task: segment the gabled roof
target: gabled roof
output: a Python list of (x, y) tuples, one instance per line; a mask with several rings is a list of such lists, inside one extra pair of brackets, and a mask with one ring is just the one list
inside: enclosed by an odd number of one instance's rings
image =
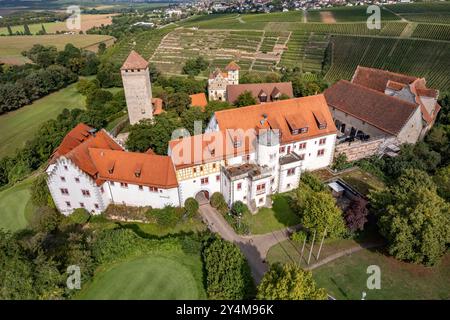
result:
[(208, 103), (205, 93), (198, 93), (196, 94), (190, 95), (191, 101), (191, 106), (195, 106), (203, 108), (202, 109), (203, 112)]
[(69, 131), (63, 139), (59, 146), (56, 148), (51, 157), (51, 163), (55, 159), (61, 156), (66, 154), (73, 149), (91, 137), (91, 131), (95, 129), (83, 123), (79, 123), (79, 124)]
[(393, 135), (397, 135), (413, 114), (417, 110), (418, 106), (414, 104), (395, 97), (389, 96), (381, 92), (344, 80), (340, 80), (324, 92), (328, 105), (370, 124), (384, 131)]
[[(256, 129), (266, 126), (281, 131), (281, 143), (295, 141), (299, 141), (307, 139), (336, 133), (336, 128), (323, 93), (318, 95), (283, 100), (250, 106), (219, 111), (214, 114), (222, 132), (228, 129)], [(308, 132), (293, 135), (288, 125), (287, 118), (299, 115), (308, 126)], [(327, 124), (326, 129), (319, 129), (317, 122), (314, 116), (314, 112), (320, 112), (324, 117)]]
[(418, 78), (415, 77), (383, 70), (371, 68), (360, 66), (358, 66), (355, 72), (351, 81), (352, 83), (376, 90), (384, 93), (386, 87), (389, 80), (396, 82), (400, 84), (410, 84)]
[(148, 61), (144, 59), (141, 55), (139, 55), (136, 51), (132, 50), (123, 64), (121, 68), (121, 70), (138, 69), (146, 69), (148, 66)]
[[(253, 140), (238, 135), (234, 136), (225, 131), (219, 131), (217, 132), (211, 132), (177, 139), (169, 141), (169, 148), (171, 151), (172, 160), (177, 170), (195, 165), (228, 159), (227, 158), (245, 154), (254, 150)], [(241, 144), (238, 148), (233, 142), (242, 138)]]
[(162, 188), (174, 188), (178, 186), (174, 168), (170, 157), (144, 153), (129, 152), (117, 150), (89, 148), (89, 155), (98, 171), (98, 179), (102, 181), (115, 181), (139, 185), (152, 186)]
[[(293, 99), (293, 91), (291, 82), (280, 82), (278, 83), (261, 83), (245, 84), (231, 85), (227, 85), (227, 101), (231, 103), (235, 102), (239, 96), (241, 94), (246, 91), (250, 91), (254, 97), (258, 100), (261, 91), (264, 91), (267, 95), (277, 90), (282, 93), (286, 95)], [(273, 97), (272, 93), (270, 97)]]
[(152, 98), (153, 111), (153, 115), (158, 115), (164, 112), (163, 107), (163, 100), (160, 98)]
[(235, 61), (231, 61), (225, 68), (226, 71), (236, 71), (240, 70), (240, 67), (237, 65)]
[(72, 130), (68, 133), (61, 144), (57, 149), (51, 158), (50, 163), (54, 163), (61, 155), (73, 162), (80, 169), (95, 179), (96, 177), (97, 169), (89, 155), (89, 149), (92, 148), (108, 149), (113, 150), (123, 150), (123, 148), (117, 143), (103, 130), (100, 131), (94, 134), (90, 134), (82, 141), (76, 145), (69, 145), (67, 141), (71, 141), (72, 137), (80, 132), (80, 128), (90, 127), (83, 124), (79, 124)]
[(227, 72), (223, 72), (218, 68), (216, 68), (211, 74), (210, 72), (209, 78), (212, 79), (216, 78), (217, 76), (221, 75), (222, 78), (226, 78), (228, 77), (228, 73)]

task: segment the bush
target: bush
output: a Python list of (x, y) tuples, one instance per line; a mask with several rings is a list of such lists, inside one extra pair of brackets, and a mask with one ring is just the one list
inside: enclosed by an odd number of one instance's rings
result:
[(43, 174), (41, 174), (34, 180), (32, 185), (31, 192), (31, 199), (32, 203), (36, 206), (47, 206), (54, 207), (53, 199), (52, 198), (49, 191), (46, 180), (46, 176)]
[(89, 212), (83, 208), (78, 208), (74, 210), (74, 211), (69, 217), (71, 221), (78, 224), (83, 224), (85, 223), (89, 220), (90, 216)]
[(249, 210), (246, 204), (245, 204), (241, 201), (235, 201), (232, 206), (232, 210), (231, 210), (234, 215), (241, 216), (246, 213), (250, 211)]
[(35, 210), (31, 223), (33, 229), (39, 232), (43, 232), (48, 233), (56, 230), (62, 218), (60, 213), (54, 209), (43, 206), (45, 207), (40, 207)]
[(314, 191), (316, 192), (325, 191), (326, 189), (325, 185), (321, 182), (319, 178), (313, 174), (308, 172), (304, 172), (301, 176), (301, 183), (306, 185)]
[(251, 276), (250, 269), (245, 258), (239, 248), (234, 244), (226, 241), (220, 238), (214, 238), (205, 247), (203, 253), (203, 257), (206, 274), (206, 280), (207, 292), (210, 299), (228, 299), (239, 300), (247, 298), (253, 293), (254, 285)]
[(228, 206), (225, 200), (223, 195), (219, 192), (214, 192), (216, 193), (213, 193), (210, 199), (210, 203), (212, 207), (216, 209), (223, 214), (227, 213), (228, 211)]
[(183, 209), (174, 207), (172, 206), (167, 206), (161, 209), (152, 209), (148, 211), (147, 210), (147, 214), (155, 219), (157, 224), (165, 228), (174, 227), (179, 222), (181, 218), (183, 213)]
[(297, 231), (299, 232), (295, 232), (290, 236), (291, 240), (297, 243), (303, 243), (305, 239), (307, 239), (308, 236), (306, 232), (304, 231)]
[(352, 165), (351, 163), (347, 162), (347, 157), (345, 153), (339, 153), (334, 159), (334, 161), (332, 167), (331, 167), (333, 170), (340, 171), (351, 167)]
[(198, 201), (191, 197), (187, 199), (186, 200), (184, 206), (187, 216), (191, 218), (196, 216), (198, 213), (199, 208), (199, 204)]

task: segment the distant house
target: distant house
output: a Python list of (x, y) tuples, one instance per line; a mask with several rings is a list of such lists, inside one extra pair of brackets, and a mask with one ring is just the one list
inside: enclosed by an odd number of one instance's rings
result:
[(228, 85), (235, 85), (239, 84), (239, 73), (240, 67), (232, 60), (225, 68), (225, 72), (223, 72), (218, 68), (214, 69), (216, 70), (210, 74), (208, 81), (208, 97), (210, 101), (213, 100), (226, 101), (226, 91)]
[(257, 83), (249, 84), (227, 85), (227, 102), (234, 103), (240, 95), (246, 91), (249, 91), (257, 101), (258, 103), (262, 103), (275, 101), (279, 100), (284, 96), (291, 98), (293, 98), (293, 90), (291, 82), (281, 82), (277, 83)]

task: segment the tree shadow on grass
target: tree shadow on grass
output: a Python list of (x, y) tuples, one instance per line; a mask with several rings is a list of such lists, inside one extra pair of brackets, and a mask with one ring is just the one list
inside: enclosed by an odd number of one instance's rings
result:
[(300, 217), (293, 212), (290, 206), (290, 197), (287, 195), (277, 195), (272, 198), (273, 202), (272, 208), (274, 215), (278, 222), (286, 226), (290, 226), (295, 225), (300, 223)]
[(334, 284), (339, 291), (345, 298), (345, 299), (349, 299), (348, 295), (345, 292), (337, 283), (334, 278), (330, 277), (330, 281)]

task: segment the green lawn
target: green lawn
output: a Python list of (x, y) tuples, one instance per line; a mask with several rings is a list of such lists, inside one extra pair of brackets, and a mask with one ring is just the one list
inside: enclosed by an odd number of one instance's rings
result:
[(0, 191), (0, 228), (3, 228), (7, 230), (14, 231), (25, 228), (27, 226), (33, 210), (33, 207), (30, 200), (30, 187), (33, 180), (26, 180), (26, 181), (19, 183), (12, 187)]
[(292, 212), (288, 202), (289, 196), (286, 194), (273, 195), (273, 208), (262, 208), (255, 214), (246, 214), (243, 219), (244, 223), (248, 224), (252, 234), (263, 234), (282, 229), (288, 226), (299, 224), (300, 218)]
[[(64, 108), (71, 109), (79, 108), (84, 110), (85, 106), (85, 97), (76, 90), (76, 84), (72, 84), (67, 87), (35, 101), (31, 104), (9, 113), (4, 114), (0, 116), (0, 137), (2, 137), (2, 143), (0, 146), (0, 158), (7, 156), (13, 155), (15, 150), (24, 146), (25, 142), (32, 138), (42, 123), (57, 116)], [(108, 91), (115, 93), (123, 89), (121, 88), (109, 88)], [(86, 77), (92, 79), (95, 77)]]
[(16, 149), (22, 147), (26, 141), (32, 138), (41, 124), (50, 119), (54, 118), (65, 108), (71, 109), (76, 108), (84, 108), (85, 104), (85, 97), (76, 91), (75, 83), (69, 86), (47, 96), (35, 101), (30, 105), (25, 106), (17, 110), (0, 116), (0, 135), (2, 138), (2, 142), (0, 145), (0, 158), (13, 154)]
[(205, 299), (206, 297), (202, 282), (202, 263), (200, 257), (195, 255), (189, 255), (182, 253), (158, 253), (128, 261), (119, 263), (98, 272), (94, 277), (93, 281), (85, 286), (76, 298), (90, 300), (123, 299), (152, 299), (150, 300), (175, 299)]
[[(283, 264), (286, 263), (295, 263), (300, 264), (301, 267), (306, 267), (309, 253), (311, 248), (311, 244), (307, 242), (302, 257), (301, 252), (303, 243), (297, 243), (291, 240), (286, 240), (281, 242), (269, 249), (267, 256), (267, 260), (272, 264), (278, 262)], [(322, 248), (319, 258), (321, 260), (337, 252), (348, 249), (357, 245), (356, 241), (349, 239), (342, 239), (344, 240), (330, 241), (325, 241)], [(316, 239), (311, 256), (310, 264), (313, 264), (317, 262), (317, 255), (321, 239)]]
[[(363, 291), (367, 293), (366, 300), (383, 299), (450, 299), (450, 253), (447, 254), (438, 265), (431, 268), (419, 265), (401, 262), (393, 258), (376, 251), (364, 250), (348, 256), (345, 256), (331, 262), (317, 269), (313, 270), (313, 276), (319, 286), (326, 288), (331, 295), (338, 299), (360, 299)], [(380, 266), (381, 272), (381, 290), (368, 290), (366, 286), (366, 282), (369, 275), (366, 272), (368, 266), (375, 265)]]
[(340, 175), (343, 180), (353, 187), (358, 191), (364, 195), (368, 195), (371, 190), (379, 190), (385, 187), (384, 183), (374, 176), (358, 168), (357, 169)]

